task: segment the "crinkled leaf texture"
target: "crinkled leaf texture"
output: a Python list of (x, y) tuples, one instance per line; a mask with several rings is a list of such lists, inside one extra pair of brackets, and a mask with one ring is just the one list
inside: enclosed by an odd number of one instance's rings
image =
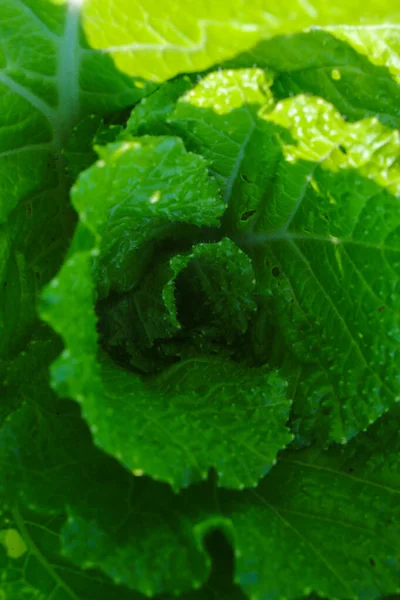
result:
[(398, 410), (389, 417), (386, 416), (366, 434), (361, 434), (345, 448), (335, 447), (325, 454), (312, 450), (284, 454), (279, 464), (255, 492), (248, 492), (235, 498), (226, 495), (219, 506), (226, 517), (227, 511), (233, 524), (237, 561), (237, 579), (251, 597), (297, 597), (313, 589), (322, 597), (375, 598), (391, 591), (398, 591), (399, 567), (397, 558), (399, 547), (398, 509), (399, 481)]
[[(107, 598), (109, 593), (135, 600), (142, 598), (135, 590), (145, 593), (188, 590), (206, 579), (210, 566), (203, 545), (206, 534), (217, 527), (224, 532), (233, 545), (235, 557), (235, 580), (249, 597), (298, 597), (314, 588), (323, 597), (357, 597), (374, 598), (397, 591), (399, 578), (398, 554), (399, 548), (399, 413), (395, 410), (346, 446), (337, 446), (324, 452), (317, 448), (284, 453), (272, 471), (256, 489), (239, 492), (215, 489), (213, 481), (194, 486), (177, 496), (168, 487), (145, 478), (135, 478), (114, 460), (95, 448), (76, 404), (57, 398), (48, 386), (47, 366), (57, 351), (57, 345), (47, 334), (35, 338), (10, 375), (2, 397), (18, 399), (22, 404), (1, 425), (0, 465), (7, 478), (0, 485), (2, 504), (0, 539), (0, 559), (2, 567), (2, 591), (8, 597), (47, 598)], [(25, 386), (17, 385), (21, 367), (29, 377)], [(212, 589), (207, 588), (192, 599), (213, 597)], [(30, 446), (24, 442), (28, 435), (35, 441)], [(32, 400), (33, 390), (41, 392)]]
[[(144, 600), (144, 595), (185, 590), (205, 580), (210, 569), (210, 561), (193, 526), (196, 518), (196, 505), (201, 511), (201, 498), (180, 499), (166, 486), (144, 479), (135, 478), (115, 461), (94, 447), (87, 426), (81, 418), (77, 404), (58, 398), (48, 385), (48, 367), (59, 349), (59, 343), (47, 330), (37, 333), (27, 349), (8, 370), (6, 383), (2, 389), (2, 399), (19, 403), (2, 422), (0, 430), (0, 466), (3, 477), (0, 481), (0, 540), (1, 592), (5, 598), (76, 599), (82, 600), (103, 599), (115, 596), (124, 600)], [(193, 595), (193, 600), (238, 595), (223, 571), (212, 574), (207, 586), (201, 593)], [(21, 370), (26, 374), (25, 384), (21, 387)], [(191, 600), (192, 594), (182, 595), (185, 600)], [(161, 600), (170, 600), (173, 596), (163, 595)]]
[[(388, 0), (342, 0), (336, 3), (203, 0), (194, 3), (109, 0), (0, 0), (0, 600), (141, 600), (145, 597), (191, 600), (293, 600), (312, 593), (312, 598), (375, 600), (400, 592), (399, 469), (399, 238), (399, 10)], [(53, 330), (38, 321), (37, 300), (41, 294), (40, 314)]]
[[(90, 0), (0, 0), (0, 94), (1, 98), (0, 143), (0, 275), (2, 282), (0, 293), (0, 353), (4, 356), (19, 349), (36, 316), (31, 298), (37, 296), (41, 288), (56, 272), (67, 248), (75, 219), (67, 204), (69, 179), (65, 175), (65, 165), (60, 151), (77, 120), (93, 113), (104, 117), (125, 109), (153, 90), (156, 84), (184, 71), (199, 71), (248, 49), (265, 37), (300, 30), (311, 25), (325, 25), (338, 23), (357, 24), (360, 20), (358, 1), (323, 6), (291, 0), (283, 6), (260, 0), (250, 6), (238, 0), (234, 4), (219, 0), (211, 4), (197, 1), (195, 10), (189, 11), (177, 0), (161, 8), (148, 2), (144, 4)], [(395, 26), (386, 30), (332, 31), (335, 36), (353, 44), (356, 49), (381, 66), (382, 56), (395, 76), (397, 47)], [(363, 2), (363, 23), (396, 22), (397, 15), (390, 0)], [(379, 104), (386, 103), (385, 97), (395, 98), (392, 114), (398, 105), (392, 86), (379, 92)], [(371, 88), (362, 82), (357, 87), (357, 102), (362, 90)], [(316, 80), (312, 92), (322, 95)], [(348, 86), (335, 97), (347, 96)]]
[[(190, 149), (208, 157), (228, 206), (222, 227), (253, 259), (259, 297), (259, 317), (254, 324), (255, 345), (261, 358), (272, 360), (268, 340), (274, 338), (274, 358), (281, 367), (283, 354), (286, 375), (297, 381), (293, 390), (295, 401), (292, 419), (299, 441), (325, 440), (346, 441), (373, 422), (399, 398), (398, 344), (400, 331), (398, 277), (400, 250), (398, 133), (379, 123), (375, 118), (349, 123), (327, 102), (303, 95), (274, 104), (261, 69), (229, 70), (210, 73), (195, 87), (182, 93), (180, 84), (176, 101), (160, 119), (175, 133), (181, 135)], [(138, 106), (142, 114), (151, 108), (162, 90)], [(142, 133), (151, 132), (156, 124), (143, 118)], [(132, 132), (136, 130), (135, 109), (127, 127)]]
[[(179, 138), (144, 138), (113, 144), (101, 151), (101, 160), (81, 176), (73, 192), (73, 200), (86, 227), (91, 227), (99, 244), (89, 251), (82, 242), (83, 232), (78, 232), (70, 257), (45, 292), (42, 315), (64, 337), (66, 348), (53, 370), (53, 382), (59, 391), (80, 402), (96, 443), (119, 460), (136, 475), (146, 473), (157, 479), (168, 482), (177, 490), (207, 476), (210, 466), (218, 470), (220, 485), (236, 488), (255, 485), (275, 461), (277, 452), (292, 439), (285, 425), (289, 414), (290, 402), (286, 397), (286, 386), (277, 373), (267, 367), (249, 368), (222, 357), (204, 354), (183, 357), (161, 372), (144, 378), (117, 365), (99, 352), (94, 307), (97, 280), (103, 297), (110, 289), (119, 293), (134, 284), (142, 260), (147, 264), (154, 251), (154, 244), (190, 225), (215, 226), (224, 206), (217, 195), (217, 184), (207, 176), (205, 160), (185, 151)], [(194, 290), (202, 287), (211, 317), (206, 324), (225, 330), (245, 330), (252, 305), (250, 293), (254, 285), (251, 266), (247, 258), (232, 241), (223, 240), (214, 244), (199, 244), (189, 256), (174, 257), (169, 268), (184, 275), (187, 266), (194, 262), (195, 274), (189, 272)], [(150, 346), (156, 337), (171, 337), (174, 328), (181, 329), (174, 304), (174, 291), (167, 282), (163, 289), (150, 284), (150, 291), (159, 294), (159, 307), (147, 304), (134, 293), (126, 310), (130, 313), (132, 304), (136, 305), (136, 320), (141, 321)], [(160, 321), (152, 334), (145, 325), (154, 313)], [(220, 268), (225, 271), (216, 288), (213, 278)], [(197, 314), (186, 316), (196, 326)], [(192, 293), (184, 302), (197, 302)], [(125, 323), (124, 314), (113, 317)]]
[[(262, 38), (283, 30), (298, 29), (313, 23), (330, 23), (346, 17), (349, 22), (358, 17), (353, 4), (337, 13), (328, 7), (318, 15), (293, 0), (292, 4), (294, 21), (288, 22), (281, 7), (270, 8), (265, 0), (249, 8), (239, 0), (230, 6), (223, 0), (213, 2), (199, 1), (192, 12), (179, 0), (160, 7), (150, 2), (144, 3), (102, 0), (0, 0), (0, 276), (2, 283), (0, 290), (0, 356), (19, 350), (36, 317), (33, 299), (57, 271), (67, 249), (74, 223), (74, 216), (68, 204), (69, 179), (66, 175), (62, 148), (77, 120), (93, 113), (108, 118), (132, 105), (155, 89), (156, 85), (184, 71), (192, 72), (204, 69), (249, 48)], [(390, 2), (371, 1), (365, 17), (384, 20), (390, 9)]]

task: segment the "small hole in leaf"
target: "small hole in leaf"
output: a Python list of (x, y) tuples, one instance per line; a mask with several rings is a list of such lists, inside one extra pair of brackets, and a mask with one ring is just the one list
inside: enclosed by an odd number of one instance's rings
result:
[(251, 181), (245, 174), (241, 174), (241, 178), (247, 183), (252, 183)]
[(369, 558), (369, 562), (371, 566), (371, 567), (375, 567), (376, 566), (376, 562), (375, 561), (372, 557)]
[(350, 468), (352, 467), (348, 468), (348, 472), (351, 473), (355, 472), (354, 471), (354, 468)]
[(241, 215), (241, 221), (246, 221), (252, 217), (255, 213), (257, 211), (253, 210), (249, 210), (251, 211), (247, 211)]
[(346, 155), (347, 154), (347, 150), (346, 149), (343, 145), (339, 145), (338, 147), (341, 152)]
[(273, 267), (271, 272), (274, 278), (278, 277), (280, 275), (280, 271), (279, 267), (275, 266), (276, 267)]

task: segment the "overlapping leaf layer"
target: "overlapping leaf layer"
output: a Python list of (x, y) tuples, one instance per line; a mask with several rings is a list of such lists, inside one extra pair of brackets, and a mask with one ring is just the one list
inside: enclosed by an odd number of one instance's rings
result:
[(390, 1), (366, 0), (362, 14), (356, 0), (327, 5), (291, 0), (285, 3), (200, 1), (189, 7), (178, 0), (166, 3), (95, 0), (0, 0), (0, 563), (0, 600), (139, 600), (149, 596), (164, 600), (279, 600), (305, 597), (374, 600), (400, 592), (400, 189), (400, 42), (399, 15)]

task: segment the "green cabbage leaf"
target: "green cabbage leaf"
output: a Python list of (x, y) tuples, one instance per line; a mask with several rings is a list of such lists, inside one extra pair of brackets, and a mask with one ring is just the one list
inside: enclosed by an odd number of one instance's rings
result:
[(400, 594), (400, 10), (389, 0), (322, 2), (295, 0), (272, 4), (264, 0), (200, 0), (194, 3), (109, 0), (0, 0), (0, 600), (173, 600), (380, 600)]

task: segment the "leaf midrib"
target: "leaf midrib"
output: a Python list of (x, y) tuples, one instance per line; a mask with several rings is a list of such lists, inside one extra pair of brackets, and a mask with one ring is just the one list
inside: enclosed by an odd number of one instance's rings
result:
[(283, 524), (303, 541), (305, 545), (309, 547), (310, 549), (327, 570), (329, 570), (345, 591), (349, 593), (349, 597), (352, 597), (352, 590), (349, 583), (342, 579), (342, 578), (335, 568), (322, 552), (298, 529), (287, 519), (281, 514), (280, 510), (271, 504), (257, 492), (251, 489), (251, 493), (275, 515)]
[(281, 241), (297, 241), (295, 240), (328, 243), (335, 245), (356, 245), (368, 249), (400, 252), (400, 247), (398, 248), (385, 245), (384, 243), (380, 244), (375, 244), (365, 241), (346, 237), (340, 238), (333, 236), (326, 236), (315, 234), (306, 234), (293, 231), (282, 230), (266, 233), (256, 233), (246, 236), (246, 246), (252, 246), (261, 245), (265, 243)]
[(63, 36), (59, 37), (47, 27), (39, 17), (22, 2), (18, 0), (18, 4), (41, 29), (44, 36), (58, 40), (59, 46), (56, 80), (59, 97), (58, 107), (56, 110), (49, 104), (28, 88), (15, 81), (4, 72), (0, 70), (0, 82), (13, 92), (20, 96), (41, 113), (49, 123), (54, 136), (50, 146), (56, 154), (60, 154), (63, 143), (79, 116), (79, 60), (82, 50), (79, 44), (79, 32), (80, 10), (83, 0), (67, 0), (65, 22)]
[(67, 10), (64, 33), (59, 49), (57, 78), (59, 93), (59, 121), (57, 131), (55, 132), (56, 144), (60, 147), (68, 133), (78, 119), (79, 113), (79, 62), (80, 54), (79, 37), (80, 9), (84, 0), (67, 0)]
[(400, 490), (395, 489), (390, 487), (386, 485), (375, 482), (368, 479), (362, 478), (349, 473), (313, 463), (310, 463), (302, 461), (301, 460), (280, 458), (280, 461), (286, 463), (304, 467), (311, 470), (323, 471), (334, 476), (343, 477), (353, 481), (380, 489), (391, 494), (400, 495)]
[(28, 531), (23, 518), (19, 510), (18, 505), (13, 509), (12, 513), (15, 523), (28, 547), (31, 553), (46, 570), (55, 582), (58, 588), (62, 588), (72, 600), (81, 600), (69, 586), (64, 581), (58, 574), (37, 546), (31, 537)]

